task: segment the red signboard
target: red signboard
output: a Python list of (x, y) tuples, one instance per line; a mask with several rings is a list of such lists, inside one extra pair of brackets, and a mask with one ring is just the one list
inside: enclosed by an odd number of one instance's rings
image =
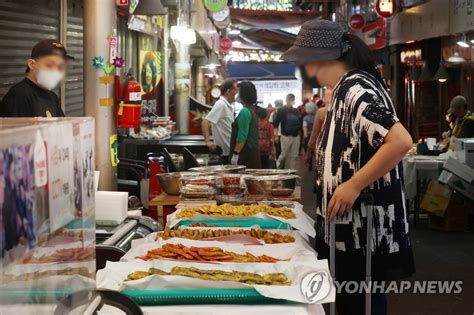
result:
[(365, 23), (365, 19), (364, 18), (361, 14), (354, 14), (350, 17), (349, 22), (349, 24), (350, 28), (354, 30), (358, 30), (364, 27)]
[(129, 2), (129, 0), (116, 0), (116, 5), (119, 6), (128, 6)]
[(377, 14), (381, 17), (385, 18), (389, 18), (393, 16), (395, 13), (397, 9), (397, 5), (395, 0), (377, 0), (375, 4), (375, 10)]
[(232, 40), (230, 38), (226, 37), (220, 39), (220, 49), (225, 52), (229, 51), (232, 47)]
[(363, 35), (363, 39), (370, 49), (374, 50), (375, 49), (379, 49), (383, 48), (387, 45), (386, 30), (386, 24), (385, 19), (381, 18), (369, 23), (363, 27), (362, 31)]

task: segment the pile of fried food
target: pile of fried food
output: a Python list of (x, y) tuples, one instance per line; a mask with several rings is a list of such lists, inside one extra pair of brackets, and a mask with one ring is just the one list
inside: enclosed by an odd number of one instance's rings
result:
[(188, 247), (181, 244), (165, 244), (160, 248), (149, 250), (146, 255), (137, 257), (138, 259), (147, 260), (166, 258), (188, 261), (217, 262), (257, 263), (274, 263), (282, 260), (266, 255), (255, 256), (247, 252), (246, 254), (239, 254), (229, 251), (225, 251), (218, 247)]
[(260, 274), (235, 271), (209, 270), (204, 270), (192, 267), (173, 267), (169, 273), (162, 270), (154, 268), (151, 268), (147, 271), (140, 271), (134, 272), (128, 275), (128, 280), (138, 280), (155, 274), (164, 276), (169, 275), (176, 275), (214, 281), (234, 281), (244, 283), (251, 285), (275, 285), (286, 286), (292, 284), (285, 274), (281, 273), (272, 273), (260, 275)]
[(168, 226), (161, 232), (157, 233), (156, 239), (162, 238), (165, 240), (175, 237), (196, 240), (205, 240), (207, 239), (233, 235), (245, 235), (262, 240), (267, 244), (287, 243), (291, 243), (295, 242), (295, 238), (291, 235), (283, 235), (279, 233), (274, 233), (260, 229), (240, 229), (236, 230), (228, 229), (189, 229), (171, 230)]
[(56, 250), (53, 254), (49, 255), (43, 255), (39, 257), (28, 256), (24, 258), (22, 262), (25, 264), (31, 264), (54, 263), (63, 263), (70, 262), (85, 261), (89, 260), (94, 259), (95, 255), (95, 250), (94, 246), (89, 248), (74, 248), (60, 249)]
[(49, 270), (38, 272), (25, 273), (18, 275), (8, 275), (0, 276), (0, 283), (5, 283), (13, 281), (29, 281), (41, 279), (59, 275), (64, 276), (75, 276), (80, 275), (85, 277), (94, 278), (96, 273), (91, 273), (87, 267), (78, 267), (76, 268), (66, 268), (62, 270)]
[(183, 218), (192, 218), (196, 214), (200, 214), (212, 216), (253, 216), (259, 213), (265, 213), (269, 215), (280, 217), (287, 219), (292, 219), (297, 218), (295, 214), (291, 209), (284, 207), (273, 207), (266, 205), (239, 205), (223, 204), (218, 206), (216, 205), (209, 205), (197, 207), (184, 208), (180, 210), (176, 215), (178, 219)]

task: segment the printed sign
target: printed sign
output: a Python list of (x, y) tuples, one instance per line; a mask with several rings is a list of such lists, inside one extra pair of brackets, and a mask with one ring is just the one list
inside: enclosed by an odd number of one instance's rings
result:
[(56, 125), (48, 127), (47, 148), (48, 163), (49, 191), (49, 207), (51, 226), (52, 232), (64, 226), (74, 218), (74, 206), (73, 201), (74, 197), (73, 154), (73, 129), (71, 124), (66, 124), (62, 125)]
[(118, 158), (118, 139), (116, 134), (110, 136), (110, 142), (109, 146), (110, 150), (110, 154), (111, 162), (112, 166), (117, 166), (119, 161)]
[(47, 163), (46, 150), (43, 137), (41, 135), (41, 131), (37, 130), (34, 148), (34, 156), (33, 154), (34, 162), (35, 184), (36, 187), (44, 187), (47, 183)]

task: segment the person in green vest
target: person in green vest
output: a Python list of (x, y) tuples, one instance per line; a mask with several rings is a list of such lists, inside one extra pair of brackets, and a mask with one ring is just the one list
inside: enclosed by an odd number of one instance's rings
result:
[(249, 81), (242, 81), (239, 86), (240, 89), (239, 94), (243, 107), (239, 113), (232, 126), (232, 130), (230, 146), (230, 160), (232, 165), (244, 165), (248, 168), (257, 169), (261, 168), (261, 163), (258, 145), (258, 117), (255, 111), (255, 105), (257, 101), (257, 92), (254, 84)]
[(448, 114), (454, 115), (454, 125), (451, 136), (458, 138), (470, 138), (474, 137), (474, 115), (468, 108), (468, 102), (464, 96), (458, 95), (451, 100), (449, 109), (448, 110)]

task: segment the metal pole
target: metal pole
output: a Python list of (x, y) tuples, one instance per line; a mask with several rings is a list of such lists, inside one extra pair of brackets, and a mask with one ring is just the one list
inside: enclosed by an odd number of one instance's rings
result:
[[(182, 134), (189, 134), (189, 105), (190, 83), (190, 66), (189, 45), (184, 45), (177, 42), (175, 44), (176, 49), (175, 78), (175, 115), (179, 133)], [(186, 74), (186, 68), (188, 69)], [(187, 81), (187, 87), (186, 84), (186, 79)]]
[(114, 0), (84, 0), (84, 96), (85, 112), (86, 116), (91, 116), (95, 118), (95, 147), (96, 167), (100, 172), (99, 190), (116, 190), (117, 186), (116, 167), (112, 166), (110, 150), (110, 137), (116, 133), (115, 120), (115, 112), (113, 106), (100, 106), (98, 101), (102, 98), (113, 98), (113, 93), (114, 89), (113, 85), (105, 85), (99, 83), (99, 77), (104, 75), (103, 71), (99, 70), (92, 66), (92, 59), (96, 56), (102, 56), (107, 61), (109, 54), (109, 46), (107, 38), (111, 35), (116, 26), (116, 6)]
[[(67, 37), (68, 15), (68, 0), (61, 0), (60, 3), (60, 41), (67, 49)], [(65, 114), (66, 112), (66, 80), (63, 80), (60, 85), (60, 104), (62, 109)]]
[(164, 50), (163, 63), (163, 100), (164, 116), (169, 116), (169, 82), (168, 80), (170, 51), (169, 46), (169, 16), (165, 14), (164, 18), (163, 25)]

